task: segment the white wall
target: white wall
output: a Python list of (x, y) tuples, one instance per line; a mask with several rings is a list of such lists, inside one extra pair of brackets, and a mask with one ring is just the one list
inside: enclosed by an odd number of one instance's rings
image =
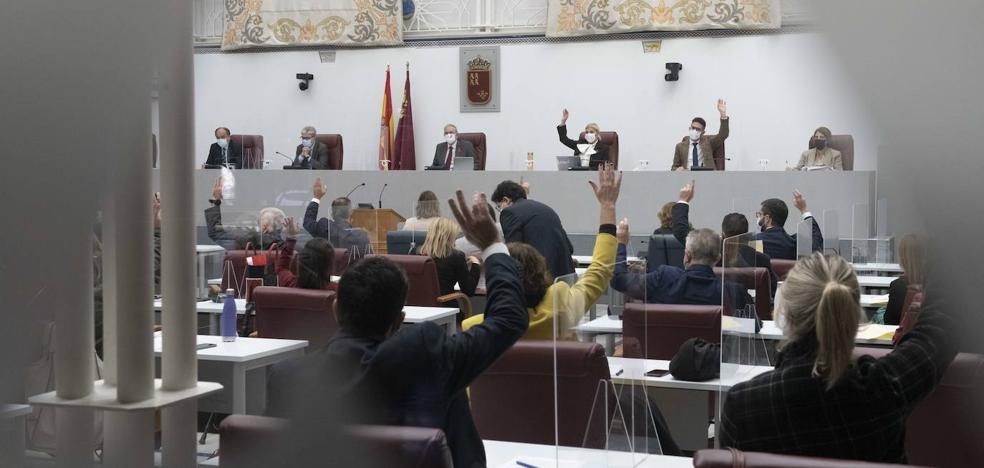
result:
[[(302, 126), (315, 125), (320, 133), (341, 133), (345, 139), (345, 169), (374, 168), (385, 66), (392, 64), (394, 111), (398, 114), (403, 92), (403, 63), (410, 61), (418, 169), (429, 164), (445, 123), (454, 121), (462, 132), (485, 131), (489, 144), (488, 170), (523, 169), (527, 151), (536, 153), (536, 170), (555, 170), (553, 156), (569, 153), (557, 140), (555, 129), (564, 106), (571, 110), (570, 129), (572, 134), (591, 120), (620, 133), (621, 168), (631, 170), (639, 159), (649, 159), (651, 169), (669, 169), (674, 145), (685, 135), (691, 118), (698, 115), (708, 120), (710, 132), (717, 132), (716, 98), (726, 98), (732, 119), (728, 150), (731, 170), (759, 170), (758, 159), (771, 159), (768, 169), (777, 170), (796, 161), (815, 126), (826, 125), (835, 133), (851, 133), (856, 137), (856, 170), (874, 170), (878, 138), (821, 34), (791, 33), (776, 35), (665, 40), (660, 54), (644, 54), (639, 40), (554, 44), (519, 44), (502, 46), (502, 112), (466, 115), (458, 112), (458, 47), (397, 48), (338, 51), (336, 63), (321, 64), (316, 51), (199, 54), (195, 56), (198, 158), (204, 162), (214, 127), (227, 125), (235, 133), (264, 135), (268, 161), (276, 150), (292, 155)], [(665, 61), (684, 63), (679, 83), (664, 82)], [(308, 92), (299, 91), (295, 73), (310, 72), (316, 76)], [(278, 157), (272, 166), (279, 167), (286, 161)]]

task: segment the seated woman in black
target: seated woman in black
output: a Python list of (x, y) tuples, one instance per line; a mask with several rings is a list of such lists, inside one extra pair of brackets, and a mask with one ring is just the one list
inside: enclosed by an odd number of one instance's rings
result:
[[(454, 288), (455, 284), (459, 284), (461, 292), (469, 296), (473, 296), (481, 274), (480, 262), (474, 257), (466, 257), (462, 251), (455, 249), (455, 242), (459, 234), (460, 230), (457, 224), (449, 219), (443, 217), (430, 224), (424, 244), (419, 249), (419, 254), (432, 257), (436, 263), (440, 294), (445, 295), (455, 292)], [(458, 307), (457, 301), (451, 301), (443, 305), (451, 307)]]
[(926, 241), (924, 237), (916, 234), (907, 234), (900, 241), (898, 247), (898, 256), (903, 275), (892, 281), (889, 288), (889, 299), (884, 316), (884, 324), (889, 325), (900, 325), (904, 313), (903, 309), (908, 292), (910, 288), (922, 288), (926, 266)]
[(569, 116), (568, 110), (564, 108), (561, 123), (557, 128), (559, 138), (561, 143), (573, 150), (575, 155), (580, 156), (580, 163), (577, 167), (588, 167), (592, 170), (597, 170), (599, 164), (609, 161), (609, 147), (600, 141), (600, 127), (595, 123), (590, 123), (586, 125), (584, 130), (585, 134), (576, 141), (571, 139), (567, 135), (566, 122)]

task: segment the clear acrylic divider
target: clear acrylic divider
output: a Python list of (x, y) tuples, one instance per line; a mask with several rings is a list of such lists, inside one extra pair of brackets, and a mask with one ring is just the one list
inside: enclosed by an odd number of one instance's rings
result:
[(841, 255), (840, 248), (840, 237), (839, 216), (837, 210), (824, 210), (821, 231), (824, 239), (823, 251), (824, 255)]
[(758, 211), (760, 206), (761, 200), (744, 197), (737, 197), (732, 199), (731, 204), (731, 212), (739, 213), (745, 216), (749, 224), (749, 230), (753, 232), (759, 229), (756, 223), (756, 214)]
[(871, 231), (870, 216), (870, 206), (866, 203), (860, 203), (852, 205), (852, 218), (851, 249), (850, 262), (856, 265), (868, 263), (871, 261), (870, 248)]
[(809, 218), (800, 221), (797, 225), (796, 242), (796, 248), (797, 258), (801, 258), (806, 256), (810, 256), (816, 249), (814, 243), (813, 232), (814, 218)]
[(876, 210), (875, 260), (876, 263), (893, 263), (895, 258), (893, 244), (893, 238), (889, 230), (888, 207), (888, 200), (883, 198), (877, 201)]
[(775, 358), (775, 347), (776, 331), (772, 321), (775, 291), (766, 265), (758, 263), (755, 253), (755, 234), (748, 233), (725, 239), (722, 248), (722, 267), (717, 271), (721, 279), (720, 336), (720, 368), (715, 418), (715, 446), (719, 432), (723, 402), (727, 392), (734, 384), (748, 380), (772, 368)]

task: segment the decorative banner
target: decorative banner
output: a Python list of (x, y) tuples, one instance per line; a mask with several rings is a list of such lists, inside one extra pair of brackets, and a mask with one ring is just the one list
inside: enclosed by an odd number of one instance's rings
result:
[(558, 37), (609, 34), (643, 31), (669, 31), (723, 29), (778, 29), (781, 25), (781, 0), (548, 0), (548, 13), (547, 36)]
[(460, 112), (499, 112), (500, 71), (499, 47), (467, 47), (460, 49), (461, 88), (460, 107)]
[(348, 45), (365, 46), (398, 45), (403, 43), (401, 0), (224, 0), (226, 8), (222, 50), (231, 50), (249, 48), (318, 45)]

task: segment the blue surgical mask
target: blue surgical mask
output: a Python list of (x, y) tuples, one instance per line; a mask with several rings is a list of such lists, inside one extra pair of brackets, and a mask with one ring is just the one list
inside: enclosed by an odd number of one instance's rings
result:
[(301, 141), (302, 146), (307, 147), (311, 147), (312, 145), (312, 140), (310, 139), (302, 139), (302, 143)]
[(216, 143), (219, 147), (224, 149), (228, 147), (228, 140), (224, 138), (221, 138), (217, 139)]

